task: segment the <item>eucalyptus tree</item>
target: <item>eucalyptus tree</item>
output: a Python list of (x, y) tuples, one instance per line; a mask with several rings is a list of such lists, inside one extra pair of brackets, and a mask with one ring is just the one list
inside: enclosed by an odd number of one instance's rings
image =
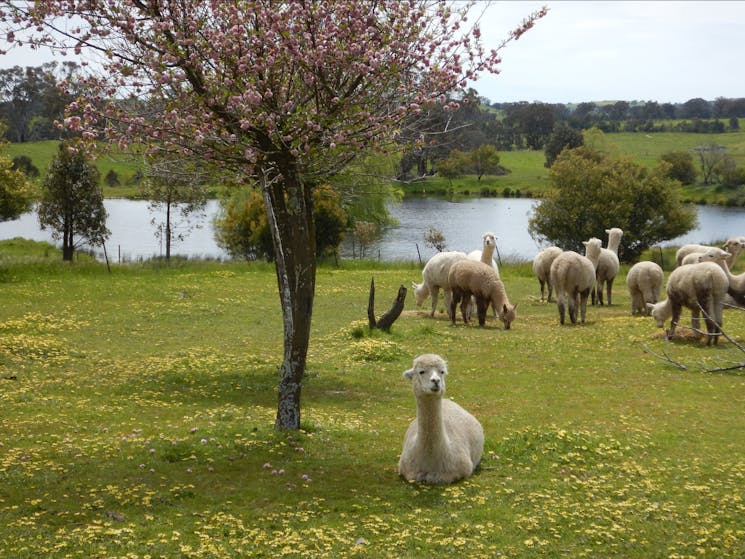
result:
[[(100, 53), (99, 63), (86, 78), (83, 94), (70, 107), (66, 122), (89, 142), (107, 139), (124, 147), (133, 144), (200, 157), (245, 178), (244, 185), (259, 184), (273, 240), (284, 333), (284, 356), (280, 371), (276, 429), (299, 429), (301, 386), (306, 363), (315, 288), (315, 238), (312, 207), (314, 186), (322, 184), (371, 147), (392, 147), (407, 117), (445, 99), (483, 72), (497, 72), (502, 45), (524, 34), (546, 10), (529, 15), (496, 49), (485, 50), (478, 27), (467, 22), (469, 12), (486, 4), (391, 0), (193, 0), (189, 2), (164, 2), (160, 0), (47, 0), (43, 2), (4, 1), (4, 31), (18, 42), (30, 34), (37, 42), (53, 43), (81, 53)], [(114, 95), (158, 99), (149, 115), (134, 111), (140, 104), (113, 99)]]
[(106, 226), (107, 212), (103, 203), (103, 193), (99, 182), (100, 176), (98, 170), (88, 162), (83, 152), (71, 148), (66, 143), (60, 143), (57, 154), (50, 164), (41, 187), (41, 200), (37, 209), (39, 224), (42, 229), (51, 229), (53, 238), (62, 240), (63, 261), (72, 261), (74, 250), (83, 244), (101, 246), (109, 238), (110, 232)]

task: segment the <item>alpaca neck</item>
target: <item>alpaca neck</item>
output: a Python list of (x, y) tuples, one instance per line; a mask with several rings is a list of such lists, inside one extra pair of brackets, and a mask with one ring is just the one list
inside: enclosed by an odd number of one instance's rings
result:
[(481, 262), (491, 265), (492, 264), (493, 256), (495, 249), (495, 245), (484, 245), (481, 255)]
[(668, 296), (665, 300), (657, 304), (659, 305), (658, 309), (659, 317), (662, 321), (666, 321), (672, 317), (672, 305), (670, 300)]
[(431, 450), (436, 450), (445, 447), (448, 442), (448, 438), (445, 432), (442, 410), (442, 402), (441, 398), (427, 398), (419, 397), (417, 400), (417, 430), (418, 442), (424, 448)]
[(621, 236), (617, 234), (610, 234), (607, 249), (617, 254), (618, 250), (620, 244)]
[(730, 256), (726, 258), (726, 262), (728, 266), (732, 267), (737, 259), (742, 249), (739, 246), (734, 248), (729, 249), (730, 255)]

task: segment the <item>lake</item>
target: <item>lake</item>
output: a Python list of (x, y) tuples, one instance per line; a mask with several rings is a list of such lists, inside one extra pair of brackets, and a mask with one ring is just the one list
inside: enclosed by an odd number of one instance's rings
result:
[[(501, 258), (529, 260), (541, 249), (527, 233), (527, 223), (537, 199), (513, 198), (471, 198), (455, 201), (433, 198), (410, 198), (389, 205), (392, 216), (397, 220), (397, 225), (385, 228), (379, 240), (365, 248), (365, 256), (385, 261), (408, 260), (427, 260), (436, 251), (424, 245), (424, 236), (431, 226), (444, 234), (448, 250), (470, 251), (481, 248), (481, 235), (489, 230), (498, 237), (497, 246)], [(119, 199), (106, 199), (105, 205), (109, 215), (107, 224), (112, 234), (106, 245), (109, 258), (112, 262), (129, 261), (164, 255), (165, 249), (155, 236), (156, 226), (150, 221), (163, 222), (164, 211), (149, 212), (148, 202)], [(745, 209), (714, 206), (697, 206), (699, 224), (698, 228), (679, 238), (663, 243), (667, 246), (689, 243), (710, 243), (733, 236), (745, 235)], [(207, 205), (205, 215), (192, 223), (196, 226), (182, 242), (174, 241), (171, 254), (199, 258), (228, 259), (227, 254), (218, 247), (214, 239), (212, 220), (219, 210), (219, 203), (212, 199)], [(23, 214), (18, 220), (0, 222), (0, 239), (22, 237), (34, 240), (54, 242), (49, 231), (40, 230), (35, 212)], [(359, 255), (359, 249), (348, 234), (342, 246), (341, 254), (344, 259)]]

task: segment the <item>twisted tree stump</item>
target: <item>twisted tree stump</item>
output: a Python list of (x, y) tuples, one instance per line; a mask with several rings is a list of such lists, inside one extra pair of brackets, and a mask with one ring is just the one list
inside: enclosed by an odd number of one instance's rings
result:
[(374, 278), (372, 278), (370, 288), (368, 304), (368, 319), (370, 329), (379, 329), (388, 332), (403, 310), (406, 296), (407, 290), (402, 284), (399, 288), (398, 293), (392, 304), (391, 308), (376, 321), (374, 310), (374, 303), (375, 293)]

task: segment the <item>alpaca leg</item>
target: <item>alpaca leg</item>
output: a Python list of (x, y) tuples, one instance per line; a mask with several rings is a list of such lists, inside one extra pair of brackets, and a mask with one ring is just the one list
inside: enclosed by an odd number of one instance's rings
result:
[(568, 300), (568, 307), (569, 317), (572, 324), (576, 324), (577, 322), (578, 298), (578, 294), (576, 290), (571, 294), (569, 295)]
[(466, 292), (462, 294), (461, 307), (461, 312), (465, 325), (470, 323), (471, 310), (472, 304), (472, 296), (470, 292)]
[(541, 300), (543, 303), (544, 299), (544, 291), (545, 283), (543, 280), (539, 280), (540, 287), (541, 293)]
[(431, 310), (430, 316), (433, 317), (435, 313), (437, 306), (439, 298), (439, 289), (438, 285), (431, 288), (430, 293), (432, 299)]
[(486, 314), (490, 304), (490, 302), (482, 297), (478, 297), (476, 300), (477, 309), (479, 326), (483, 327), (485, 324)]
[(552, 294), (553, 288), (552, 283), (551, 285), (550, 281), (547, 281), (548, 295), (547, 301), (550, 302), (554, 301), (553, 300)]
[(670, 328), (666, 333), (667, 339), (672, 339), (678, 322), (679, 321), (682, 308), (681, 305), (673, 302), (671, 305), (672, 309), (671, 323)]
[(586, 315), (587, 303), (589, 296), (589, 290), (587, 291), (582, 291), (580, 294), (580, 307), (581, 323), (583, 324), (585, 323)]
[(453, 325), (455, 325), (456, 321), (456, 312), (457, 306), (460, 301), (461, 292), (457, 291), (452, 291), (450, 299), (450, 304), (448, 307), (448, 313)]
[(615, 278), (610, 278), (612, 279), (607, 280), (606, 285), (607, 298), (608, 306), (611, 306), (612, 302), (612, 287), (614, 279)]
[(560, 323), (563, 325), (565, 321), (565, 308), (564, 293), (561, 291), (557, 291), (557, 304), (559, 313)]

